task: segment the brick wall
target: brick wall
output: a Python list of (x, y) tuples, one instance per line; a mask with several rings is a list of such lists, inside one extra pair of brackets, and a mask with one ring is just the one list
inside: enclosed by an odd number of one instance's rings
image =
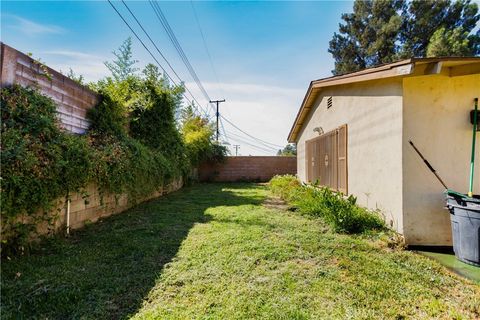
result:
[[(88, 129), (89, 123), (86, 117), (87, 110), (91, 108), (97, 104), (99, 98), (96, 93), (86, 87), (79, 84), (58, 72), (48, 67), (43, 68), (30, 57), (1, 42), (0, 70), (2, 87), (11, 85), (15, 83), (24, 86), (36, 86), (42, 94), (50, 97), (57, 105), (57, 110), (61, 127), (73, 133), (82, 134)], [(46, 70), (50, 76), (50, 79), (44, 75)]]
[(198, 177), (200, 181), (230, 182), (241, 181), (252, 181), (265, 182), (270, 180), (274, 175), (281, 174), (296, 174), (297, 164), (296, 157), (266, 156), (237, 156), (235, 157), (228, 157), (225, 163), (219, 164), (203, 163), (198, 170)]

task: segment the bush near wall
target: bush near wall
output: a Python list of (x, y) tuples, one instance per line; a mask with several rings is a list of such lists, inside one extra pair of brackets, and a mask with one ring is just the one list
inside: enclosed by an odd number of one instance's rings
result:
[(371, 212), (366, 209), (356, 205), (356, 198), (351, 195), (347, 197), (340, 193), (327, 188), (316, 185), (310, 185), (302, 184), (294, 175), (285, 175), (283, 176), (275, 176), (269, 183), (271, 191), (278, 196), (290, 203), (302, 213), (322, 218), (338, 232), (351, 233), (359, 233), (370, 230), (386, 228), (384, 222), (377, 212)]
[[(129, 126), (121, 105), (105, 93), (102, 102), (88, 114), (92, 127), (87, 136), (72, 135), (59, 129), (56, 113), (56, 105), (51, 99), (42, 95), (35, 88), (25, 88), (15, 85), (1, 90), (1, 113), (2, 119), (1, 136), (1, 161), (2, 165), (1, 192), (2, 254), (14, 254), (27, 250), (31, 239), (35, 236), (36, 226), (43, 222), (54, 223), (55, 216), (50, 212), (55, 205), (55, 199), (68, 197), (73, 192), (83, 192), (88, 184), (93, 183), (97, 185), (101, 194), (128, 194), (129, 200), (133, 202), (161, 189), (166, 184), (186, 174), (189, 170), (190, 166), (180, 134), (176, 131), (169, 140), (169, 150), (149, 146), (130, 136), (127, 130)], [(173, 110), (162, 124), (163, 128), (151, 128), (152, 136), (176, 130)], [(150, 106), (147, 110), (158, 108), (174, 108), (159, 104)], [(166, 128), (165, 121), (170, 121), (171, 125)], [(167, 92), (157, 94), (165, 96)]]

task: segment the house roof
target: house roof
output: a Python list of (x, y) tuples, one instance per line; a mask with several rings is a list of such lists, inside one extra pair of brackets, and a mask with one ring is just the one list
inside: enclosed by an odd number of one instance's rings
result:
[(378, 66), (347, 74), (329, 77), (311, 81), (292, 127), (288, 136), (288, 141), (292, 143), (297, 141), (298, 134), (300, 131), (319, 94), (323, 88), (334, 86), (387, 78), (441, 74), (451, 77), (472, 74), (480, 74), (480, 57), (440, 57), (438, 58), (412, 58)]

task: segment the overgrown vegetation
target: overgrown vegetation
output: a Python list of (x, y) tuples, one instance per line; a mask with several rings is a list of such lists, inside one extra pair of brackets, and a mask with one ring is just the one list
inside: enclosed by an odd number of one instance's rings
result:
[(333, 191), (329, 188), (316, 185), (311, 185), (301, 184), (295, 176), (288, 175), (274, 177), (270, 182), (270, 187), (273, 193), (285, 200), (289, 202), (302, 213), (323, 218), (336, 232), (353, 233), (360, 233), (369, 230), (375, 229), (380, 230), (385, 228), (384, 222), (380, 217), (378, 212), (371, 212), (366, 209), (356, 205), (356, 198), (352, 195), (345, 197), (342, 193)]
[(75, 232), (67, 239), (51, 239), (29, 255), (16, 257), (2, 262), (1, 293), (2, 319), (182, 319), (478, 319), (480, 315), (480, 287), (453, 274), (436, 262), (410, 251), (389, 248), (382, 233), (353, 235), (335, 233), (320, 220), (288, 211), (268, 208), (261, 204), (271, 195), (265, 186), (251, 184), (217, 184), (196, 184), (157, 200), (144, 203), (120, 215), (115, 215)]
[(66, 196), (69, 190), (74, 191), (85, 185), (92, 175), (92, 154), (89, 149), (87, 138), (65, 135), (58, 127), (56, 121), (56, 107), (52, 100), (39, 94), (33, 89), (25, 89), (18, 86), (1, 89), (1, 114), (2, 118), (1, 135), (1, 155), (2, 171), (1, 188), (2, 208), (1, 212), (2, 222), (2, 249), (11, 244), (15, 244), (21, 248), (29, 234), (34, 230), (35, 225), (43, 221), (47, 221), (53, 217), (45, 215), (33, 215), (38, 210), (48, 211), (52, 208), (53, 200), (61, 196)]
[(207, 119), (195, 114), (192, 105), (183, 110), (182, 113), (182, 126), (181, 131), (186, 148), (187, 154), (192, 164), (196, 165), (202, 162), (207, 161), (220, 162), (224, 161), (228, 151), (226, 147), (214, 141), (214, 128), (212, 123), (209, 123)]
[[(87, 134), (82, 136), (70, 134), (58, 128), (55, 103), (49, 98), (44, 96), (34, 88), (23, 88), (16, 85), (1, 90), (2, 137), (1, 146), (2, 177), (1, 183), (2, 211), (1, 215), (2, 229), (2, 254), (24, 252), (39, 223), (44, 222), (51, 226), (57, 217), (50, 211), (56, 206), (55, 199), (67, 198), (74, 192), (84, 193), (84, 188), (90, 183), (97, 184), (100, 194), (127, 194), (131, 203), (141, 200), (175, 179), (188, 177), (192, 166), (206, 159), (221, 159), (227, 149), (217, 148), (213, 141), (210, 126), (205, 119), (192, 123), (196, 116), (192, 113), (191, 118), (178, 122), (175, 115), (183, 108), (182, 99), (183, 87), (171, 86), (155, 66), (148, 64), (140, 75), (133, 66), (137, 61), (131, 61), (131, 43), (128, 39), (122, 46), (117, 60), (111, 63), (113, 76), (89, 85), (101, 95), (101, 102), (86, 114), (92, 124)], [(196, 135), (202, 139), (191, 139)]]
[(329, 51), (335, 60), (335, 68), (332, 72), (336, 75), (360, 70), (377, 65), (392, 62), (403, 58), (420, 57), (459, 56), (470, 56), (480, 54), (480, 30), (475, 30), (480, 17), (478, 10), (478, 4), (469, 0), (415, 0), (411, 1), (401, 0), (387, 0), (383, 1), (373, 0), (355, 0), (353, 7), (353, 12), (342, 14), (343, 23), (339, 25), (339, 31), (335, 34), (329, 44)]

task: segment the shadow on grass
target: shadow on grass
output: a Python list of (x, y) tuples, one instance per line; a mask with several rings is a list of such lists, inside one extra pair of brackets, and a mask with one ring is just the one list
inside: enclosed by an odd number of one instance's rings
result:
[(144, 298), (155, 284), (165, 264), (172, 260), (194, 224), (209, 222), (209, 216), (204, 214), (206, 209), (217, 206), (235, 206), (247, 204), (260, 204), (264, 199), (250, 193), (241, 191), (242, 188), (255, 188), (253, 184), (200, 184), (192, 187), (188, 187), (159, 199), (141, 204), (121, 214), (114, 216), (75, 232), (69, 239), (53, 239), (45, 242), (29, 256), (15, 258), (10, 261), (2, 261), (1, 272), (2, 295), (1, 293), (2, 318), (38, 318), (71, 319), (86, 318), (116, 319), (128, 317), (139, 309)]

